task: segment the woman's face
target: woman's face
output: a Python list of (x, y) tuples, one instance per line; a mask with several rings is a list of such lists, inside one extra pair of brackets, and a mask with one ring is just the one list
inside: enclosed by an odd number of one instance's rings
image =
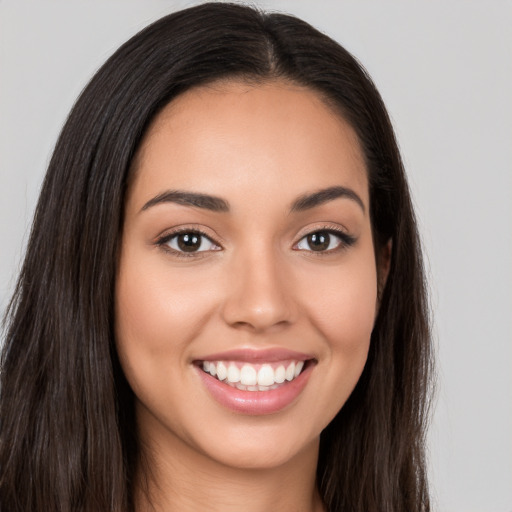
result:
[(275, 82), (257, 86), (240, 83), (224, 83), (190, 90), (173, 101), (157, 117), (145, 137), (135, 163), (135, 174), (127, 198), (116, 290), (116, 344), (125, 375), (134, 392), (140, 434), (150, 446), (172, 446), (174, 453), (190, 453), (234, 467), (275, 467), (317, 447), (319, 435), (344, 404), (359, 379), (367, 357), (377, 305), (377, 275), (369, 212), (368, 182), (362, 153), (354, 131), (310, 90), (285, 83)]

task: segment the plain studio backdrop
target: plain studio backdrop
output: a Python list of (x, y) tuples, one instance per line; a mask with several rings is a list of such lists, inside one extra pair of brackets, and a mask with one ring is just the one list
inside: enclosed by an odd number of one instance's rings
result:
[[(495, 0), (421, 1), (301, 0), (259, 1), (252, 4), (298, 15), (341, 43), (365, 65), (380, 91), (393, 120), (409, 176), (426, 251), (439, 364), (438, 392), (428, 444), (434, 509), (440, 512), (512, 512), (512, 31), (512, 1)], [(97, 68), (126, 39), (158, 17), (198, 2), (151, 0), (0, 0), (0, 306), (3, 311), (15, 284), (41, 182), (58, 133), (76, 97)]]

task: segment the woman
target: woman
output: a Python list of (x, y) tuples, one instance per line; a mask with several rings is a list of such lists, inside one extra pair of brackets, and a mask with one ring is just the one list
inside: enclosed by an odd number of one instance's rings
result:
[(379, 95), (363, 69), (343, 48), (299, 19), (228, 4), (205, 4), (164, 17), (128, 41), (101, 68), (77, 101), (61, 134), (44, 183), (21, 276), (10, 309), (2, 360), (0, 450), (0, 502), (3, 511), (194, 510), (414, 511), (429, 510), (424, 454), (424, 430), (431, 363), (429, 330), (420, 249), (404, 172), (391, 125)]

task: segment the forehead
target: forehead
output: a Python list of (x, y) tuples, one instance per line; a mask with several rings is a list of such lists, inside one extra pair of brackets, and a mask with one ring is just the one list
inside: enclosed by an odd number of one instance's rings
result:
[(230, 81), (194, 88), (177, 97), (159, 113), (146, 133), (135, 160), (132, 193), (142, 189), (154, 193), (170, 188), (191, 188), (222, 196), (242, 190), (253, 192), (280, 189), (295, 194), (335, 185), (350, 185), (368, 203), (368, 190), (366, 168), (358, 138), (351, 126), (313, 90), (290, 83), (273, 81), (257, 85)]

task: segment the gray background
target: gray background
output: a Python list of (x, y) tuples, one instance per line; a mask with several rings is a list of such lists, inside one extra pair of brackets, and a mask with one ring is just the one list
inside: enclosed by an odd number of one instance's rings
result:
[[(512, 47), (512, 1), (429, 0), (325, 1), (253, 1), (256, 5), (297, 14), (339, 41), (358, 57), (371, 73), (390, 111), (406, 163), (426, 249), (439, 360), (438, 395), (430, 438), (430, 465), (436, 510), (443, 512), (512, 512)], [(5, 308), (20, 263), (41, 181), (56, 137), (73, 102), (94, 71), (126, 39), (158, 16), (197, 2), (142, 0), (0, 0), (0, 308)]]

